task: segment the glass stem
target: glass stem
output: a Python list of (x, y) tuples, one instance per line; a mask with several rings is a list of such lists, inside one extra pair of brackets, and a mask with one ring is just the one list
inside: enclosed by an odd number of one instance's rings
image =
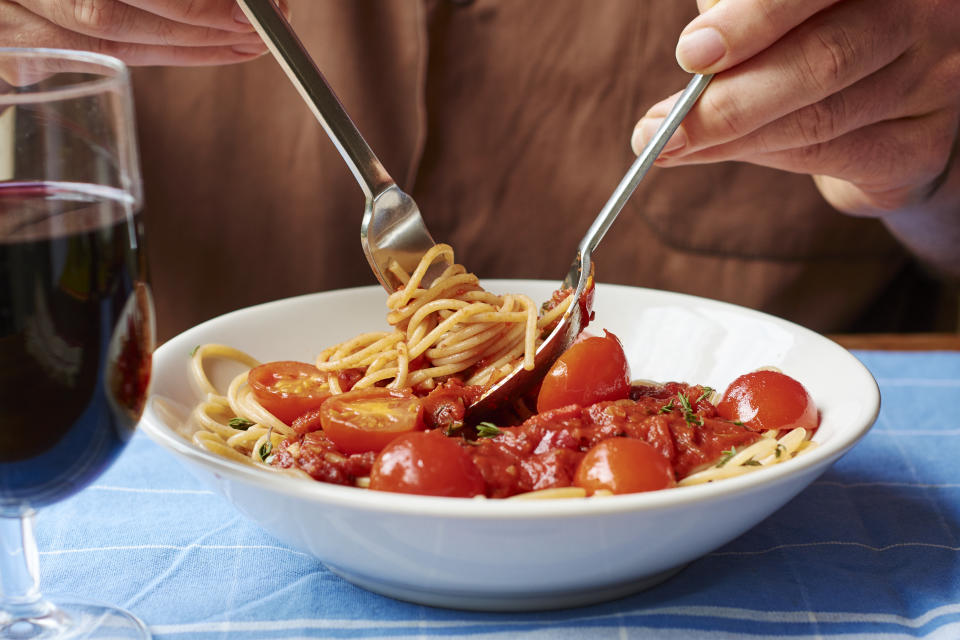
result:
[(45, 617), (51, 613), (53, 606), (43, 598), (39, 588), (39, 571), (38, 554), (34, 534), (34, 513), (32, 510), (19, 517), (0, 517), (0, 608), (14, 620), (35, 619)]

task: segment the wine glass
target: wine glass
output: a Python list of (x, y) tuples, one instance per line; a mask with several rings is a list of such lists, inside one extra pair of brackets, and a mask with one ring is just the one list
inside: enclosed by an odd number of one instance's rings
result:
[(128, 441), (145, 404), (154, 339), (153, 308), (146, 278), (139, 214), (142, 198), (128, 71), (119, 60), (91, 53), (43, 49), (0, 48), (0, 638), (149, 638), (145, 625), (121, 609), (72, 598), (47, 600), (38, 588), (38, 556), (33, 534), (34, 510), (80, 491), (108, 467)]

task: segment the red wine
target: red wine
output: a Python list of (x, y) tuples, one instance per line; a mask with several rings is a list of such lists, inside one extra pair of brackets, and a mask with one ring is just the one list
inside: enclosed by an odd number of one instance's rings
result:
[(146, 400), (153, 340), (153, 309), (146, 283), (139, 223), (128, 196), (119, 191), (88, 185), (53, 183), (0, 183), (0, 514), (11, 515), (64, 498), (88, 485), (112, 462), (130, 436)]

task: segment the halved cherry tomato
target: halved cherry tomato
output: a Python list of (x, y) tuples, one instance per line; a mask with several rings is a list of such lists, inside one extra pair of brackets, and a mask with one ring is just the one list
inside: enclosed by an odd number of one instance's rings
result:
[(399, 436), (382, 450), (375, 460), (371, 471), (369, 488), (375, 490), (426, 495), (453, 497), (470, 497), (484, 493), (485, 484), (482, 475), (467, 453), (455, 439), (444, 435), (440, 430), (425, 432), (414, 432)]
[(616, 494), (651, 491), (675, 486), (676, 482), (672, 467), (668, 459), (647, 442), (638, 439), (625, 437), (614, 437), (602, 441), (587, 451), (577, 468), (573, 484), (586, 490), (589, 496), (598, 490), (607, 490)]
[(772, 429), (784, 430), (801, 427), (811, 431), (818, 426), (818, 411), (811, 396), (800, 382), (778, 371), (762, 370), (745, 374), (734, 380), (727, 388), (717, 406), (719, 415), (724, 419), (739, 421), (752, 428), (765, 430)]
[(542, 412), (573, 404), (587, 406), (602, 401), (628, 398), (630, 387), (630, 376), (629, 367), (620, 340), (613, 334), (606, 330), (604, 337), (593, 336), (576, 342), (562, 354), (549, 370), (544, 378), (537, 400), (537, 411)]
[(333, 396), (324, 403), (319, 411), (322, 427), (327, 436), (341, 452), (346, 454), (378, 452), (400, 434), (423, 429), (421, 400), (409, 392), (382, 388), (364, 388)]
[(261, 365), (250, 370), (248, 377), (248, 383), (257, 401), (268, 411), (284, 423), (290, 425), (296, 418), (310, 410), (319, 408), (331, 394), (325, 389), (325, 375), (313, 365), (295, 361), (277, 361)]

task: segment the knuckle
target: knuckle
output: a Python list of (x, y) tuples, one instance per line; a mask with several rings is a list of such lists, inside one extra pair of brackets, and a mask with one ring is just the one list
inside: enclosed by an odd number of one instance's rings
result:
[(210, 12), (210, 8), (207, 2), (200, 0), (182, 0), (179, 9), (181, 15), (184, 20), (191, 23), (202, 20), (207, 17)]
[(709, 121), (714, 129), (711, 136), (718, 139), (727, 140), (738, 138), (750, 132), (750, 127), (736, 98), (727, 91), (705, 91), (699, 100), (705, 109), (705, 113), (711, 114)]
[(772, 34), (781, 33), (785, 24), (789, 22), (790, 18), (790, 14), (793, 9), (794, 0), (756, 0), (751, 9), (755, 14), (756, 20), (764, 27), (766, 32)]
[(168, 21), (160, 21), (156, 26), (155, 38), (157, 43), (163, 45), (170, 46), (178, 44), (176, 30), (173, 23)]
[(116, 11), (117, 5), (111, 0), (77, 0), (74, 4), (73, 21), (80, 32), (99, 37), (107, 37), (113, 34), (115, 27)]
[(812, 30), (812, 36), (801, 48), (801, 54), (798, 58), (801, 73), (819, 92), (828, 94), (839, 87), (846, 85), (855, 68), (859, 56), (858, 49), (848, 31), (843, 27), (827, 23), (822, 23)]
[(931, 181), (939, 178), (951, 165), (957, 148), (958, 133), (956, 123), (944, 122), (938, 124), (931, 129), (928, 142), (925, 146), (926, 152), (920, 164), (924, 173)]
[(845, 101), (842, 93), (836, 93), (825, 99), (809, 105), (795, 112), (794, 116), (798, 135), (805, 145), (811, 145), (831, 140), (843, 133), (843, 123), (847, 121), (847, 110)]
[(799, 155), (801, 162), (804, 166), (821, 166), (825, 157), (825, 145), (821, 143), (818, 144), (804, 145), (794, 151)]
[(134, 55), (139, 49), (138, 45), (131, 43), (108, 40), (95, 40), (95, 50), (99, 53), (112, 56), (129, 63), (130, 61), (134, 59)]

